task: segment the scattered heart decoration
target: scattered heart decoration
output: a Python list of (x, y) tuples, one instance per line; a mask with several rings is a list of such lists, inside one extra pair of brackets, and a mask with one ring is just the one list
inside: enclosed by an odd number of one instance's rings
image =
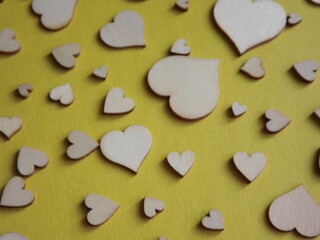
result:
[(72, 159), (74, 160), (81, 159), (87, 156), (91, 153), (97, 148), (99, 147), (99, 143), (98, 143), (92, 138), (87, 134), (79, 130), (75, 130), (71, 132), (70, 132), (68, 136), (68, 140), (72, 145), (68, 147), (67, 152), (67, 156)]
[(73, 103), (74, 99), (74, 95), (70, 84), (68, 83), (66, 84), (60, 85), (56, 87), (53, 88), (50, 92), (50, 98), (54, 101), (60, 101), (61, 104), (65, 105), (69, 105)]
[(10, 233), (6, 233), (0, 236), (0, 240), (29, 240), (28, 238), (18, 233), (12, 232)]
[(0, 132), (1, 132), (9, 139), (12, 137), (21, 130), (23, 123), (21, 118), (16, 116), (11, 117), (11, 118), (3, 116), (0, 116)]
[(172, 168), (178, 173), (182, 176), (185, 176), (192, 166), (194, 162), (195, 156), (193, 152), (191, 151), (184, 151), (181, 155), (177, 152), (173, 152), (169, 153), (167, 157), (167, 161)]
[(173, 45), (170, 50), (171, 53), (179, 55), (189, 55), (191, 51), (191, 49), (190, 47), (186, 45), (186, 40), (182, 38), (178, 39), (177, 39)]
[(104, 196), (99, 194), (92, 193), (88, 195), (87, 195), (85, 199), (85, 205), (92, 211), (89, 211), (87, 215), (87, 219), (88, 223), (94, 226), (97, 226), (102, 224), (112, 217), (119, 207), (119, 205), (110, 199)]
[(204, 217), (202, 220), (202, 226), (206, 228), (206, 229), (213, 230), (224, 230), (224, 223), (223, 218), (221, 212), (217, 209), (212, 209), (209, 214), (209, 216)]
[(293, 67), (300, 77), (304, 79), (305, 81), (309, 82), (313, 82), (316, 78), (316, 73), (319, 67), (319, 63), (317, 61), (313, 60), (306, 60), (294, 64)]
[(35, 169), (35, 167), (43, 168), (47, 166), (48, 164), (48, 158), (45, 152), (42, 151), (35, 148), (30, 147), (26, 146), (22, 146), (20, 149), (17, 160), (17, 168), (19, 173), (24, 176), (28, 176), (32, 175)]
[(124, 97), (124, 92), (121, 88), (117, 87), (115, 87), (109, 91), (105, 99), (104, 109), (104, 113), (109, 114), (120, 114), (127, 113), (133, 110), (135, 106), (134, 100), (130, 98), (126, 97)]
[(31, 84), (26, 83), (24, 84), (19, 84), (18, 87), (18, 92), (20, 95), (21, 96), (25, 98), (29, 97), (29, 95), (33, 90), (33, 88)]
[(189, 6), (189, 0), (177, 0), (175, 5), (180, 9), (186, 11), (188, 10)]
[(273, 109), (267, 109), (265, 113), (265, 117), (270, 120), (266, 123), (266, 128), (269, 132), (274, 133), (278, 132), (282, 130), (287, 126), (288, 126), (291, 121), (292, 120), (277, 110)]
[(287, 21), (290, 26), (292, 26), (296, 25), (302, 21), (303, 20), (301, 16), (298, 14), (294, 12), (290, 12), (288, 16), (288, 17)]
[(105, 79), (106, 78), (108, 73), (108, 69), (107, 66), (103, 65), (102, 64), (99, 68), (95, 68), (93, 71), (93, 75), (94, 75), (99, 78)]
[(164, 210), (165, 209), (165, 205), (164, 202), (156, 198), (150, 197), (145, 197), (144, 199), (143, 208), (144, 206), (144, 211), (145, 215), (149, 218), (153, 218), (156, 214), (158, 212), (160, 212)]
[(258, 57), (250, 57), (247, 62), (242, 66), (240, 70), (245, 73), (249, 76), (256, 79), (260, 79), (264, 77), (265, 75), (265, 70), (263, 67), (263, 61)]
[(237, 102), (233, 102), (231, 109), (232, 109), (233, 114), (235, 117), (240, 116), (247, 112), (248, 108), (246, 105), (243, 105), (236, 101)]
[(75, 57), (80, 55), (81, 49), (80, 45), (77, 43), (66, 43), (68, 44), (64, 44), (51, 49), (51, 52), (53, 56), (58, 63), (65, 68), (70, 69), (74, 67), (76, 63), (76, 59)]
[(11, 178), (7, 183), (4, 188), (0, 202), (0, 205), (4, 207), (23, 207), (32, 204), (34, 200), (34, 195), (30, 190), (26, 190), (24, 189), (25, 185), (24, 180), (20, 177), (15, 177)]
[(18, 52), (21, 48), (21, 45), (19, 41), (15, 39), (15, 35), (14, 30), (10, 29), (11, 28), (7, 28), (0, 31), (0, 52), (3, 53), (14, 53)]
[(106, 24), (101, 28), (100, 33), (100, 37), (103, 42), (109, 46), (116, 48), (135, 47), (142, 47), (146, 46), (144, 38), (144, 23), (143, 19), (137, 12), (130, 10), (125, 10), (118, 13), (114, 18), (114, 22)]
[(296, 229), (299, 234), (306, 237), (317, 237), (320, 233), (320, 206), (312, 197), (307, 191), (303, 184), (289, 192), (275, 199), (270, 206), (269, 211), (269, 218), (273, 226), (282, 231), (291, 231)]

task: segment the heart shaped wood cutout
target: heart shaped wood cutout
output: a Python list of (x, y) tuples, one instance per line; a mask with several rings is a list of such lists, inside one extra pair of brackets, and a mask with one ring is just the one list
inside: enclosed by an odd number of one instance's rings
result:
[(74, 99), (74, 95), (70, 84), (68, 83), (66, 84), (60, 85), (56, 87), (53, 88), (50, 92), (50, 98), (54, 101), (60, 101), (61, 104), (65, 105), (69, 105), (73, 103)]
[(177, 39), (173, 45), (170, 50), (171, 53), (179, 55), (189, 55), (191, 51), (191, 49), (190, 47), (186, 45), (186, 40), (182, 38), (178, 39)]
[(275, 199), (270, 206), (269, 211), (269, 218), (273, 226), (282, 231), (291, 231), (296, 229), (298, 233), (306, 237), (317, 237), (320, 233), (320, 206), (305, 189), (304, 185), (301, 185), (289, 192)]
[(184, 11), (187, 11), (189, 7), (189, 0), (177, 0), (175, 5), (180, 9)]
[(63, 28), (67, 26), (71, 21), (73, 16), (74, 10), (78, 0), (33, 0), (32, 3), (32, 9), (36, 14), (41, 15), (41, 22), (44, 27), (50, 30), (58, 30)]
[(281, 33), (286, 24), (287, 18), (284, 10), (277, 2), (273, 1), (257, 0), (259, 1), (245, 0), (218, 0), (215, 5), (213, 12), (214, 18), (218, 25), (227, 35), (235, 45), (241, 55), (248, 50), (275, 37)]
[(265, 75), (265, 70), (263, 67), (263, 63), (261, 59), (262, 58), (256, 57), (250, 57), (247, 62), (241, 67), (241, 71), (245, 73), (249, 76), (256, 79), (260, 79), (264, 77)]
[(7, 28), (0, 31), (0, 52), (5, 53), (15, 53), (19, 51), (21, 49), (21, 45), (19, 41), (15, 39), (15, 35), (14, 30), (10, 29), (11, 28)]
[(92, 193), (88, 195), (87, 195), (85, 199), (85, 204), (88, 208), (93, 210), (88, 212), (87, 216), (87, 220), (91, 225), (95, 226), (100, 225), (107, 221), (110, 217), (112, 217), (119, 207), (119, 205), (110, 199), (104, 196), (99, 194)]
[(67, 156), (70, 158), (75, 160), (84, 158), (94, 151), (100, 145), (96, 141), (87, 134), (79, 130), (73, 130), (68, 136), (68, 141), (73, 144), (67, 148)]
[(178, 173), (182, 176), (185, 176), (192, 166), (194, 161), (195, 157), (194, 153), (191, 151), (184, 151), (181, 155), (177, 152), (172, 152), (168, 154), (167, 159), (168, 162), (171, 167)]
[(249, 158), (249, 155), (245, 152), (238, 152), (234, 155), (233, 160), (235, 165), (242, 174), (251, 182), (259, 175), (264, 168), (266, 163), (266, 158), (264, 154), (260, 152), (254, 152)]
[(3, 116), (1, 116), (0, 119), (0, 132), (1, 132), (9, 139), (19, 132), (22, 127), (23, 123), (21, 118), (16, 116), (14, 116), (10, 118)]
[(121, 114), (130, 112), (134, 109), (135, 105), (134, 100), (130, 98), (124, 97), (124, 92), (121, 88), (117, 87), (115, 87), (109, 91), (106, 97), (104, 107), (104, 113), (109, 114)]
[(42, 151), (35, 148), (30, 147), (26, 146), (22, 146), (20, 149), (17, 160), (17, 168), (20, 174), (24, 176), (28, 176), (32, 175), (36, 167), (42, 168), (47, 166), (48, 164), (48, 158), (45, 152)]
[(21, 96), (25, 98), (27, 98), (29, 95), (33, 90), (33, 88), (31, 84), (26, 83), (24, 84), (19, 84), (18, 87), (18, 92), (20, 95)]
[(145, 215), (149, 218), (151, 218), (155, 216), (157, 212), (160, 212), (164, 210), (165, 209), (165, 205), (164, 202), (156, 198), (150, 197), (145, 197), (144, 200), (144, 211)]
[(293, 67), (301, 78), (308, 82), (313, 82), (316, 78), (316, 73), (319, 67), (319, 63), (317, 61), (313, 60), (306, 60), (294, 64)]
[(106, 78), (108, 73), (108, 69), (107, 66), (103, 65), (101, 65), (100, 68), (95, 68), (93, 71), (93, 75), (94, 75), (99, 78), (105, 79)]
[(291, 121), (292, 120), (280, 112), (274, 109), (269, 109), (265, 112), (265, 116), (267, 119), (271, 119), (266, 123), (266, 128), (269, 132), (274, 133), (278, 132), (284, 129)]
[(29, 240), (28, 238), (18, 233), (10, 232), (12, 233), (6, 233), (0, 236), (0, 240)]
[(148, 74), (148, 84), (153, 91), (160, 96), (169, 97), (169, 104), (174, 113), (182, 118), (190, 120), (196, 120), (205, 117), (213, 111), (218, 101), (219, 96), (218, 73), (220, 59), (210, 59), (194, 58), (182, 56), (169, 56), (157, 62), (150, 70)]
[(246, 105), (242, 105), (238, 102), (233, 102), (232, 106), (231, 108), (233, 113), (235, 117), (242, 115), (248, 110), (248, 107)]
[(224, 223), (223, 218), (221, 212), (217, 209), (212, 209), (209, 214), (209, 216), (204, 217), (202, 220), (202, 226), (210, 230), (224, 230)]
[(100, 145), (101, 150), (104, 156), (111, 161), (118, 164), (128, 168), (137, 173), (144, 159), (150, 151), (152, 143), (152, 138), (151, 134), (147, 128), (143, 126), (139, 125), (132, 125), (127, 127), (124, 132), (120, 131), (111, 131), (107, 133), (101, 138)]
[(288, 16), (288, 17), (287, 21), (290, 26), (293, 26), (299, 23), (303, 20), (301, 16), (298, 14), (294, 12), (290, 12)]
[(68, 69), (70, 69), (74, 67), (76, 63), (76, 59), (75, 56), (79, 56), (81, 51), (81, 47), (80, 46), (78, 43), (66, 43), (68, 44), (64, 44), (51, 49), (51, 52), (56, 61), (62, 66)]
[(34, 200), (34, 195), (30, 190), (26, 190), (24, 189), (25, 185), (24, 180), (20, 177), (15, 177), (11, 178), (7, 183), (4, 188), (0, 202), (0, 205), (6, 207), (23, 207), (31, 204)]
[(114, 23), (109, 23), (103, 26), (100, 31), (100, 37), (103, 42), (109, 46), (116, 48), (135, 47), (142, 47), (146, 46), (144, 38), (144, 22), (141, 16), (137, 12), (130, 10), (126, 10), (119, 12), (114, 18)]

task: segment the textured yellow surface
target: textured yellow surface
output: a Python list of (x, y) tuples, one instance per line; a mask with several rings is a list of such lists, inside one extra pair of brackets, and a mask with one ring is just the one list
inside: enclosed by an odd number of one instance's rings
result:
[[(19, 209), (0, 208), (0, 234), (15, 231), (23, 234), (32, 240), (55, 239), (156, 239), (163, 234), (170, 239), (304, 239), (294, 232), (284, 233), (272, 227), (267, 217), (268, 206), (278, 196), (303, 183), (314, 198), (320, 203), (320, 179), (316, 157), (319, 146), (320, 123), (311, 114), (320, 104), (320, 78), (311, 84), (305, 83), (289, 71), (293, 63), (306, 59), (320, 60), (320, 7), (303, 0), (278, 0), (287, 12), (296, 11), (303, 17), (303, 22), (294, 27), (287, 27), (279, 37), (246, 53), (239, 57), (231, 43), (214, 24), (211, 11), (215, 1), (191, 0), (189, 12), (183, 12), (173, 8), (174, 0), (152, 0), (144, 1), (122, 0), (79, 0), (72, 23), (62, 31), (52, 32), (45, 29), (39, 24), (39, 17), (32, 13), (29, 0), (5, 0), (0, 6), (0, 29), (12, 27), (22, 44), (22, 50), (17, 55), (0, 55), (0, 115), (18, 115), (25, 121), (22, 130), (10, 140), (0, 137), (0, 187), (4, 186), (9, 179), (17, 174), (16, 159), (19, 148), (23, 145), (39, 148), (47, 153), (50, 161), (48, 167), (25, 179), (27, 187), (34, 192), (36, 199), (31, 206)], [(203, 120), (191, 122), (180, 120), (172, 113), (165, 98), (158, 97), (149, 90), (146, 81), (147, 72), (156, 61), (168, 55), (168, 50), (176, 39), (184, 36), (192, 49), (191, 57), (222, 58), (219, 79), (221, 96), (214, 112)], [(153, 136), (153, 146), (137, 175), (108, 161), (97, 151), (81, 161), (71, 161), (64, 155), (68, 145), (66, 138), (70, 131), (76, 129), (82, 130), (98, 140), (109, 130), (122, 130), (130, 124), (142, 124), (150, 130)], [(98, 36), (99, 29), (113, 18), (116, 13), (125, 9), (132, 9), (141, 14), (145, 21), (146, 48), (112, 49), (102, 44)], [(83, 203), (85, 196), (93, 192), (105, 195), (120, 204), (120, 209), (107, 223), (98, 227), (90, 227), (85, 220), (87, 210)], [(267, 165), (255, 181), (248, 184), (235, 168), (231, 160), (236, 151), (262, 151), (267, 157)], [(131, 113), (119, 116), (102, 115), (103, 104), (106, 93), (115, 86), (121, 86), (127, 95), (135, 100), (137, 108)], [(58, 66), (50, 55), (50, 48), (72, 41), (79, 43), (82, 49), (75, 68), (69, 71)], [(183, 151), (189, 149), (195, 151), (196, 159), (191, 171), (183, 178), (178, 177), (168, 166), (165, 160), (167, 154), (172, 151)], [(270, 107), (280, 110), (292, 119), (292, 123), (282, 132), (273, 135), (265, 132), (263, 112)], [(250, 56), (261, 56), (268, 74), (261, 80), (252, 80), (237, 71)], [(71, 106), (65, 107), (49, 100), (48, 95), (51, 87), (71, 82), (76, 98)], [(213, 208), (221, 209), (225, 222), (225, 231), (213, 232), (203, 229), (199, 224), (201, 220)], [(142, 213), (141, 202), (145, 195), (162, 199), (166, 204), (166, 209), (151, 220), (145, 218)], [(235, 119), (231, 117), (229, 108), (234, 100), (248, 105), (249, 109), (245, 115)], [(90, 77), (92, 69), (105, 63), (109, 68), (109, 76), (105, 82)], [(17, 84), (29, 82), (34, 86), (34, 91), (26, 101), (16, 94)]]

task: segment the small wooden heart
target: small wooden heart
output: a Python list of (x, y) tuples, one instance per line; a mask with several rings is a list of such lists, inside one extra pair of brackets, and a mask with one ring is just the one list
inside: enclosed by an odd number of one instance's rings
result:
[(25, 98), (27, 98), (29, 95), (33, 90), (33, 88), (31, 84), (26, 83), (24, 84), (19, 84), (18, 87), (18, 92), (20, 95), (21, 96)]
[(14, 53), (18, 52), (21, 48), (20, 42), (19, 41), (15, 39), (15, 34), (13, 30), (9, 28), (7, 28), (0, 31), (0, 52), (5, 53)]
[(62, 66), (68, 69), (70, 69), (74, 67), (76, 63), (76, 59), (75, 56), (79, 56), (81, 51), (81, 47), (80, 46), (78, 43), (66, 43), (68, 44), (64, 44), (51, 49), (51, 52), (56, 61)]
[(306, 60), (294, 64), (293, 67), (301, 78), (308, 82), (313, 82), (316, 78), (316, 73), (319, 67), (319, 63), (317, 61), (313, 60)]
[(65, 105), (69, 105), (73, 103), (74, 99), (74, 95), (70, 84), (68, 83), (66, 84), (60, 85), (56, 87), (53, 88), (50, 92), (50, 98), (54, 101), (60, 101), (61, 104)]
[(105, 79), (106, 78), (108, 73), (108, 69), (107, 66), (103, 65), (101, 65), (100, 68), (95, 68), (93, 71), (93, 75), (94, 75), (99, 78)]
[(257, 57), (252, 57), (247, 60), (247, 61), (241, 68), (240, 70), (245, 73), (249, 76), (256, 79), (260, 79), (264, 77), (265, 75), (265, 70), (263, 67), (263, 62), (261, 58)]
[(15, 177), (11, 178), (7, 183), (4, 188), (0, 202), (0, 205), (6, 207), (23, 207), (31, 204), (34, 200), (34, 195), (30, 190), (26, 190), (24, 189), (25, 185), (24, 180), (20, 177)]
[(28, 238), (18, 233), (12, 232), (8, 233), (6, 233), (0, 236), (0, 240), (29, 240)]
[(151, 218), (155, 216), (157, 212), (160, 212), (164, 210), (165, 206), (164, 202), (156, 198), (150, 197), (145, 197), (144, 200), (144, 211), (145, 215), (149, 218)]
[(246, 105), (242, 105), (238, 102), (233, 102), (232, 107), (232, 111), (235, 117), (242, 115), (248, 110), (248, 107)]
[(209, 216), (204, 217), (202, 220), (202, 226), (210, 230), (224, 230), (224, 223), (223, 218), (221, 212), (217, 209), (212, 209), (209, 214)]
[(75, 159), (80, 159), (85, 157), (94, 151), (99, 145), (96, 141), (87, 134), (79, 130), (73, 130), (68, 136), (68, 141), (73, 144), (67, 148), (67, 156), (72, 159), (77, 160)]
[(294, 12), (290, 12), (288, 16), (288, 17), (287, 21), (290, 26), (293, 26), (299, 23), (303, 20), (301, 16), (298, 14)]
[(189, 6), (189, 0), (177, 0), (175, 5), (180, 9), (186, 11), (188, 10)]
[(110, 199), (104, 196), (99, 194), (92, 193), (88, 195), (87, 195), (85, 199), (85, 205), (92, 210), (88, 212), (87, 216), (87, 220), (91, 225), (95, 226), (100, 225), (105, 222), (111, 217), (112, 217), (119, 207), (119, 205)]
[(170, 50), (171, 53), (179, 55), (189, 55), (191, 51), (191, 49), (190, 47), (186, 45), (186, 40), (182, 38), (178, 39), (177, 39), (173, 45)]
[(17, 160), (17, 168), (20, 174), (24, 176), (28, 176), (32, 175), (36, 167), (42, 168), (47, 166), (48, 164), (48, 158), (46, 154), (42, 151), (35, 148), (30, 147), (26, 146), (22, 146), (20, 149)]
[(269, 120), (266, 125), (266, 129), (270, 132), (275, 133), (280, 131), (284, 129), (291, 121), (292, 120), (280, 112), (274, 109), (268, 109), (265, 113), (265, 117)]
[(19, 132), (22, 127), (23, 123), (22, 124), (22, 119), (16, 116), (14, 116), (10, 118), (3, 116), (1, 116), (0, 119), (0, 132), (1, 132), (9, 139), (14, 136), (17, 132)]
[(191, 151), (186, 151), (181, 154), (181, 155), (177, 152), (172, 152), (168, 154), (167, 159), (168, 162), (171, 167), (178, 173), (182, 176), (185, 176), (192, 166), (194, 161), (195, 157), (194, 153)]
[(127, 113), (133, 110), (135, 106), (134, 100), (130, 98), (124, 97), (124, 92), (121, 88), (117, 87), (115, 87), (109, 91), (106, 97), (105, 102), (104, 109), (104, 113), (109, 114), (120, 114)]

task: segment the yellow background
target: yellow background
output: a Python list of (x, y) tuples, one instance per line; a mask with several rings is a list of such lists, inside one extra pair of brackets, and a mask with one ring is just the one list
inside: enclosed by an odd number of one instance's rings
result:
[[(22, 130), (10, 140), (0, 137), (0, 187), (4, 186), (9, 179), (17, 174), (16, 159), (20, 146), (25, 145), (41, 149), (47, 153), (50, 161), (47, 168), (36, 171), (33, 176), (25, 178), (27, 188), (34, 192), (36, 199), (30, 207), (16, 209), (0, 208), (0, 234), (13, 231), (24, 234), (31, 240), (56, 239), (156, 239), (162, 235), (172, 239), (304, 239), (294, 232), (283, 233), (271, 226), (267, 217), (268, 206), (277, 197), (303, 183), (314, 198), (320, 203), (320, 182), (318, 165), (316, 157), (319, 146), (320, 122), (310, 115), (320, 104), (320, 78), (310, 84), (304, 82), (290, 71), (292, 64), (300, 60), (313, 59), (320, 61), (320, 7), (303, 0), (278, 0), (287, 12), (296, 11), (303, 17), (303, 22), (294, 27), (287, 27), (279, 37), (246, 53), (239, 57), (231, 43), (214, 24), (211, 11), (215, 1), (191, 1), (188, 13), (173, 8), (174, 0), (151, 0), (145, 1), (123, 0), (81, 0), (77, 5), (72, 22), (63, 30), (54, 32), (44, 29), (39, 22), (39, 17), (33, 13), (28, 0), (5, 0), (0, 6), (0, 29), (9, 27), (14, 29), (18, 40), (22, 42), (22, 49), (17, 55), (0, 55), (0, 116), (21, 116), (24, 124)], [(191, 122), (178, 119), (168, 107), (168, 100), (157, 96), (148, 88), (146, 77), (148, 71), (155, 62), (168, 55), (168, 50), (176, 39), (184, 36), (192, 49), (191, 57), (221, 58), (219, 81), (221, 95), (215, 111), (203, 120)], [(70, 161), (65, 154), (68, 144), (66, 137), (71, 130), (80, 129), (98, 140), (109, 130), (121, 130), (132, 124), (141, 124), (147, 127), (153, 135), (153, 146), (137, 175), (105, 159), (99, 150), (81, 161)], [(103, 25), (111, 21), (117, 12), (126, 9), (135, 10), (143, 16), (145, 23), (145, 37), (147, 44), (146, 48), (112, 49), (103, 44), (98, 37), (98, 32)], [(87, 209), (82, 202), (88, 193), (101, 193), (120, 204), (120, 208), (109, 221), (98, 227), (91, 227), (86, 222)], [(238, 151), (262, 151), (267, 157), (267, 165), (255, 181), (249, 184), (233, 165), (232, 156)], [(122, 87), (127, 95), (136, 101), (136, 109), (127, 115), (109, 116), (102, 114), (104, 99), (108, 91), (115, 86)], [(50, 55), (51, 48), (69, 42), (76, 42), (81, 45), (82, 51), (73, 70), (68, 71), (57, 65)], [(168, 166), (165, 159), (168, 152), (190, 150), (195, 151), (196, 159), (191, 171), (183, 178), (178, 177)], [(291, 118), (292, 122), (285, 130), (277, 134), (267, 134), (264, 129), (266, 120), (262, 117), (266, 108), (276, 108)], [(262, 80), (253, 80), (238, 72), (242, 64), (251, 56), (259, 56), (263, 59), (267, 74)], [(76, 98), (71, 106), (65, 107), (49, 100), (48, 93), (52, 87), (71, 82)], [(213, 232), (202, 228), (199, 224), (201, 220), (213, 208), (219, 208), (224, 216), (225, 230), (221, 232)], [(166, 209), (151, 220), (145, 218), (142, 213), (141, 202), (145, 195), (160, 198), (166, 203)], [(249, 106), (247, 114), (235, 119), (231, 116), (229, 108), (234, 100)], [(26, 82), (34, 85), (34, 91), (26, 101), (16, 94), (16, 85)], [(110, 69), (106, 82), (90, 77), (93, 69), (105, 63)]]

